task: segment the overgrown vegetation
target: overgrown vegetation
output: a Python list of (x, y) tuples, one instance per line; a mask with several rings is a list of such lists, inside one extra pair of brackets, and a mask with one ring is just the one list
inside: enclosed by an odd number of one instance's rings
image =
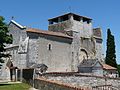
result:
[(22, 83), (10, 84), (6, 83), (4, 84), (0, 84), (0, 90), (29, 90), (30, 86), (28, 84)]

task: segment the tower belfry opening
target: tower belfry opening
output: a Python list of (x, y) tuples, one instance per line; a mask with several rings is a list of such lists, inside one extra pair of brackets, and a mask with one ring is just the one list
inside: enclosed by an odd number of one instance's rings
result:
[(92, 19), (87, 17), (78, 15), (73, 13), (69, 13), (56, 17), (49, 19), (48, 18), (49, 24), (50, 25), (55, 23), (59, 23), (67, 20), (72, 20), (81, 21), (89, 23), (93, 20)]

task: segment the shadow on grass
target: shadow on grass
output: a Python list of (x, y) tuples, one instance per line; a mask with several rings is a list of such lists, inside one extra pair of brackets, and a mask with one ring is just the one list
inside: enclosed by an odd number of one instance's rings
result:
[(8, 86), (9, 85), (10, 86), (12, 84), (4, 83), (6, 84), (1, 84), (0, 82), (0, 86)]

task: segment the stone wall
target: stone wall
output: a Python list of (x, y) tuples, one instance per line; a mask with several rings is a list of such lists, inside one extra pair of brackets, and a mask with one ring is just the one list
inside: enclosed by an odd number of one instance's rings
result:
[(9, 31), (10, 29), (9, 33), (12, 34), (13, 38), (13, 41), (11, 45), (7, 45), (8, 47), (7, 48), (7, 52), (11, 54), (12, 56), (11, 60), (12, 60), (14, 66), (18, 67), (19, 68), (26, 68), (26, 66), (27, 62), (26, 64), (27, 53), (19, 53), (18, 51), (19, 45), (21, 42), (19, 41), (24, 41), (26, 39), (27, 35), (25, 29), (23, 29), (13, 23), (10, 23), (9, 26)]
[(96, 41), (95, 45), (96, 44), (95, 48), (96, 50), (96, 58), (101, 59), (103, 59), (102, 53), (103, 55), (102, 48), (102, 39), (100, 39), (98, 38), (97, 40), (97, 37), (95, 41)]
[(35, 79), (34, 83), (35, 82), (34, 86), (36, 86), (34, 87), (40, 90), (91, 90), (89, 88), (85, 88), (81, 87), (78, 88), (70, 85), (71, 84), (65, 84), (58, 82), (47, 80), (39, 78), (40, 79)]
[(65, 71), (67, 71), (65, 72), (71, 71), (72, 62), (71, 61), (71, 44), (72, 40), (67, 38), (59, 37), (48, 35), (38, 34), (32, 33), (28, 33), (29, 38), (30, 36), (29, 44), (29, 48), (28, 52), (29, 56), (28, 54), (29, 61), (27, 62), (31, 63), (35, 63), (39, 64), (43, 63), (43, 64), (47, 65), (49, 73), (50, 72)]
[[(53, 72), (64, 71), (69, 72), (67, 71), (71, 71), (71, 64), (72, 66), (71, 57), (71, 43), (70, 45), (71, 41), (69, 39), (60, 37), (50, 36), (46, 36), (46, 35), (44, 36), (40, 36), (38, 41), (39, 49), (38, 48), (39, 52), (38, 50), (39, 61), (37, 62), (42, 63), (43, 63), (47, 65), (48, 67), (48, 71)], [(51, 49), (49, 48), (51, 47)], [(49, 46), (50, 44), (50, 47)]]
[(48, 74), (44, 74), (43, 77), (47, 79), (47, 80), (58, 81), (62, 83), (70, 84), (76, 87), (82, 86), (83, 87), (89, 87), (90, 88), (94, 86), (107, 85), (111, 85), (115, 87), (120, 88), (120, 79), (119, 78), (115, 78), (103, 77), (98, 76), (88, 75), (87, 74), (85, 75), (77, 73), (46, 73)]
[(12, 44), (14, 45), (18, 45), (20, 40), (21, 35), (23, 40), (26, 38), (26, 33), (25, 29), (22, 29), (15, 25), (16, 24), (10, 23), (9, 28), (9, 33), (12, 34), (13, 38), (13, 43)]
[(68, 30), (72, 28), (70, 27), (73, 26), (72, 22), (69, 20), (65, 21), (60, 23), (54, 24), (48, 26), (48, 30), (52, 31), (63, 32), (64, 30)]
[(90, 38), (86, 38), (82, 37), (84, 38), (81, 37), (81, 49), (85, 49), (87, 53), (88, 57), (86, 58), (95, 58), (95, 53), (96, 55), (95, 51), (96, 53), (95, 47), (96, 45), (92, 37)]
[(74, 72), (78, 71), (78, 68), (77, 67), (81, 61), (79, 58), (80, 54), (80, 44), (81, 46), (79, 38), (79, 33), (73, 32), (73, 38), (74, 36), (71, 46), (72, 46), (71, 50), (72, 50), (71, 54), (72, 52), (72, 72)]
[(26, 34), (28, 35), (30, 39), (29, 40), (28, 50), (27, 59), (27, 66), (29, 67), (33, 66), (31, 65), (39, 62), (37, 62), (38, 60), (38, 36), (34, 34), (30, 33)]
[(10, 72), (9, 68), (6, 67), (6, 63), (3, 63), (0, 70), (0, 80), (6, 81), (10, 81)]
[(93, 32), (92, 28), (92, 24), (90, 22), (89, 24), (85, 22), (81, 22), (74, 20), (72, 20), (73, 24), (72, 28), (71, 26), (72, 31), (75, 31), (80, 33), (80, 37), (84, 37), (89, 38), (92, 36)]

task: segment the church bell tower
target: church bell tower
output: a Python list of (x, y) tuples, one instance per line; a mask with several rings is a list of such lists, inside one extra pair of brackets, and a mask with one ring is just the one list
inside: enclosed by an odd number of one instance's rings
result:
[(65, 33), (68, 32), (78, 32), (81, 38), (82, 37), (89, 37), (87, 38), (91, 37), (92, 33), (93, 33), (92, 30), (92, 22), (91, 24), (92, 20), (92, 19), (87, 17), (78, 15), (73, 13), (69, 13), (56, 17), (52, 18), (48, 20), (49, 22), (48, 30), (50, 31), (61, 32)]

